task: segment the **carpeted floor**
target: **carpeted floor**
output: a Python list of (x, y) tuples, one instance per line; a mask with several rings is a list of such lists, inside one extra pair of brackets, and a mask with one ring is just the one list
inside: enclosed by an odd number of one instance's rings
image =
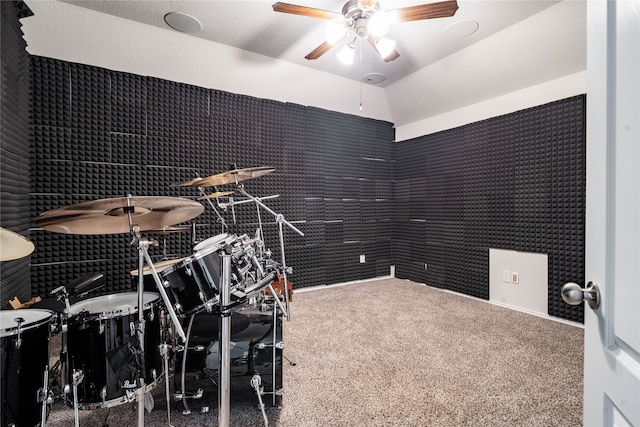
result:
[[(534, 316), (399, 279), (384, 279), (296, 292), (291, 307), (291, 320), (284, 325), (285, 356), (296, 365), (285, 363), (283, 408), (267, 410), (269, 425), (293, 427), (316, 426), (550, 426), (582, 426), (583, 328)], [(125, 404), (113, 408), (80, 412), (80, 426), (136, 426), (136, 404)], [(212, 407), (208, 414), (181, 415), (181, 403), (172, 403), (171, 425), (188, 427), (217, 425), (217, 392), (210, 386), (201, 402)], [(230, 426), (263, 426), (264, 422), (255, 397), (248, 393), (243, 401), (232, 397)], [(163, 383), (154, 390), (156, 408), (145, 416), (145, 424), (155, 426), (168, 425)], [(70, 426), (74, 424), (73, 412), (62, 403), (56, 403), (49, 417), (48, 426)], [(232, 390), (241, 386), (232, 380)]]

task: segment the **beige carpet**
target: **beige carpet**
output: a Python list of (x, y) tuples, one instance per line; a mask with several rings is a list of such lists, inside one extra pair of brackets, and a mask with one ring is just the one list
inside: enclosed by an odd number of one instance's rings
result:
[[(285, 354), (296, 366), (285, 364), (283, 409), (268, 409), (269, 424), (273, 426), (558, 426), (582, 426), (583, 329), (519, 312), (399, 279), (386, 279), (361, 283), (296, 292), (292, 303), (291, 320), (284, 325)], [(81, 412), (80, 425), (136, 426), (135, 403), (112, 408)], [(250, 396), (245, 401), (232, 403), (231, 426), (264, 426), (256, 398)], [(212, 409), (211, 413), (182, 416), (176, 404), (171, 419), (173, 426), (218, 426), (215, 388), (205, 396)], [(73, 426), (73, 412), (58, 402), (49, 417), (49, 426)], [(158, 408), (145, 416), (145, 425), (167, 425), (166, 411), (159, 402)], [(155, 399), (161, 400), (164, 387), (159, 385)]]

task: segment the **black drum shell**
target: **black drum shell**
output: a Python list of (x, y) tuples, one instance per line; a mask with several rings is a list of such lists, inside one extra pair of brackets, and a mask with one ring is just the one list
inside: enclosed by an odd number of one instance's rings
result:
[[(272, 309), (264, 311), (246, 305), (232, 309), (231, 322), (231, 337), (230, 356), (231, 382), (233, 388), (249, 386), (251, 377), (256, 373), (260, 374), (265, 392), (270, 392), (274, 390), (273, 369), (275, 363), (275, 390), (282, 390), (282, 348), (275, 348), (275, 362), (273, 357), (273, 340), (274, 324), (276, 329), (276, 343), (283, 341), (282, 328), (282, 315), (276, 315), (274, 323), (274, 314)], [(194, 320), (189, 337), (185, 372), (204, 372), (206, 376), (212, 376), (217, 380), (219, 359), (218, 351), (219, 343), (219, 316), (211, 313), (199, 313), (194, 315)], [(182, 371), (182, 359), (184, 351), (177, 354), (175, 366), (175, 381), (180, 381), (180, 375)], [(188, 330), (189, 319), (185, 319), (183, 323), (183, 330)], [(277, 396), (279, 402), (281, 396)], [(194, 350), (198, 346), (198, 351)]]
[(207, 302), (216, 302), (219, 295), (220, 271), (221, 265), (219, 251), (212, 249), (196, 253), (177, 264), (164, 270), (160, 274), (162, 280), (170, 283), (168, 289), (180, 306), (179, 313), (187, 315), (204, 310)]
[(72, 383), (73, 370), (83, 369), (84, 379), (78, 386), (78, 402), (86, 406), (99, 406), (104, 402), (100, 392), (106, 387), (106, 395), (103, 399), (108, 401), (122, 397), (126, 394), (123, 384), (128, 380), (132, 387), (139, 386), (140, 366), (144, 360), (145, 383), (148, 384), (153, 381), (153, 371), (157, 376), (162, 373), (163, 361), (158, 348), (162, 341), (160, 323), (160, 299), (156, 296), (153, 303), (144, 307), (145, 331), (144, 359), (135, 353), (137, 337), (130, 327), (138, 323), (138, 311), (107, 316), (96, 314), (81, 313), (70, 316), (67, 322), (67, 336), (68, 384)]
[[(5, 333), (5, 321), (2, 322), (3, 332), (0, 341), (1, 388), (0, 393), (2, 397), (1, 425), (6, 426), (12, 424), (19, 426), (36, 426), (41, 420), (41, 412), (42, 404), (37, 402), (37, 392), (44, 386), (44, 372), (49, 363), (49, 353), (50, 323), (53, 316), (48, 310), (37, 310), (47, 317), (31, 324), (23, 324), (23, 329), (20, 335), (21, 345), (19, 349), (14, 348), (17, 334), (12, 332)], [(3, 311), (3, 316), (11, 316), (20, 317), (21, 310), (11, 311)], [(25, 312), (37, 311), (30, 309), (24, 309)]]

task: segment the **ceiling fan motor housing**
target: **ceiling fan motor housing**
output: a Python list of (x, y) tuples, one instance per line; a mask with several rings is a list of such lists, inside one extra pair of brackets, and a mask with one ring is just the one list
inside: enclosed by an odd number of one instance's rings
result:
[(364, 38), (368, 36), (368, 24), (369, 20), (374, 14), (380, 10), (380, 6), (378, 2), (375, 2), (372, 7), (365, 7), (363, 8), (360, 0), (350, 0), (343, 6), (342, 13), (345, 19), (345, 24), (350, 31), (352, 31), (356, 35)]

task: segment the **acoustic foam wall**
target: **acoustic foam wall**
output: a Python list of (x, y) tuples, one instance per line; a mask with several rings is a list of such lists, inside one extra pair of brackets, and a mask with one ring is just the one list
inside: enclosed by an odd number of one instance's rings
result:
[[(367, 119), (307, 107), (256, 98), (51, 59), (32, 56), (34, 137), (31, 153), (33, 183), (31, 199), (31, 217), (52, 209), (95, 199), (145, 195), (198, 198), (196, 188), (171, 186), (198, 176), (204, 177), (228, 170), (233, 163), (238, 167), (273, 166), (276, 172), (245, 182), (246, 191), (255, 196), (280, 196), (264, 203), (304, 232), (304, 238), (283, 226), (287, 264), (295, 268), (291, 280), (299, 287), (362, 279), (388, 274), (391, 258), (390, 250), (379, 254), (379, 246), (391, 247), (392, 158), (393, 129), (390, 123)], [(39, 296), (81, 275), (100, 272), (107, 276), (105, 293), (130, 290), (130, 271), (137, 268), (137, 253), (129, 235), (67, 235), (38, 230), (32, 233), (39, 249), (34, 255), (32, 293)], [(259, 223), (255, 204), (244, 204), (221, 212), (232, 234), (253, 234)], [(194, 220), (198, 240), (214, 236), (222, 231), (214, 211), (205, 203), (205, 212)], [(281, 259), (278, 228), (273, 214), (260, 209), (266, 243), (277, 259)], [(189, 233), (167, 235), (167, 258), (180, 258), (193, 253)], [(155, 260), (163, 258), (163, 238), (160, 247), (151, 251)], [(360, 254), (366, 255), (366, 264), (359, 263)]]
[[(33, 14), (23, 2), (1, 2), (0, 47), (1, 62), (0, 71), (0, 142), (0, 194), (0, 226), (29, 238), (30, 215), (27, 208), (29, 204), (29, 98), (29, 57), (25, 50), (26, 44), (23, 38), (19, 19)], [(31, 257), (27, 256), (20, 259), (0, 262), (0, 309), (10, 308), (8, 301), (17, 296), (22, 303), (29, 299), (31, 282), (29, 263)]]
[(488, 249), (496, 248), (549, 254), (548, 291), (549, 296), (548, 311), (550, 315), (581, 322), (583, 318), (582, 306), (568, 306), (560, 297), (561, 286), (568, 281), (584, 283), (585, 162), (585, 96), (570, 98), (396, 144), (395, 222), (394, 257), (397, 276), (487, 299), (488, 295)]
[[(32, 152), (32, 216), (51, 209), (88, 200), (135, 195), (155, 195), (197, 198), (196, 189), (171, 184), (224, 171), (234, 162), (238, 167), (273, 166), (277, 172), (246, 182), (247, 191), (256, 196), (280, 195), (266, 203), (305, 233), (304, 238), (284, 227), (287, 264), (294, 267), (293, 282), (300, 287), (387, 275), (393, 263), (398, 276), (488, 299), (488, 247), (550, 253), (549, 314), (581, 321), (581, 308), (566, 306), (557, 296), (564, 280), (584, 280), (584, 97), (577, 97), (393, 145), (394, 133), (391, 124), (298, 105), (276, 102), (49, 59), (33, 57), (34, 138)], [(37, 231), (35, 235), (39, 249), (33, 264), (33, 294), (41, 294), (86, 272), (106, 272), (109, 284), (105, 293), (129, 289), (129, 271), (137, 267), (136, 250), (129, 245), (129, 236), (73, 236)], [(230, 211), (222, 212), (232, 233), (252, 233), (258, 225), (256, 207), (250, 204), (235, 206), (235, 224)], [(194, 220), (199, 240), (220, 233), (221, 228), (209, 207)], [(176, 258), (192, 253), (189, 234), (167, 236), (167, 257)], [(279, 259), (278, 228), (269, 212), (261, 211), (267, 245)], [(163, 256), (161, 247), (152, 253), (156, 260)]]

